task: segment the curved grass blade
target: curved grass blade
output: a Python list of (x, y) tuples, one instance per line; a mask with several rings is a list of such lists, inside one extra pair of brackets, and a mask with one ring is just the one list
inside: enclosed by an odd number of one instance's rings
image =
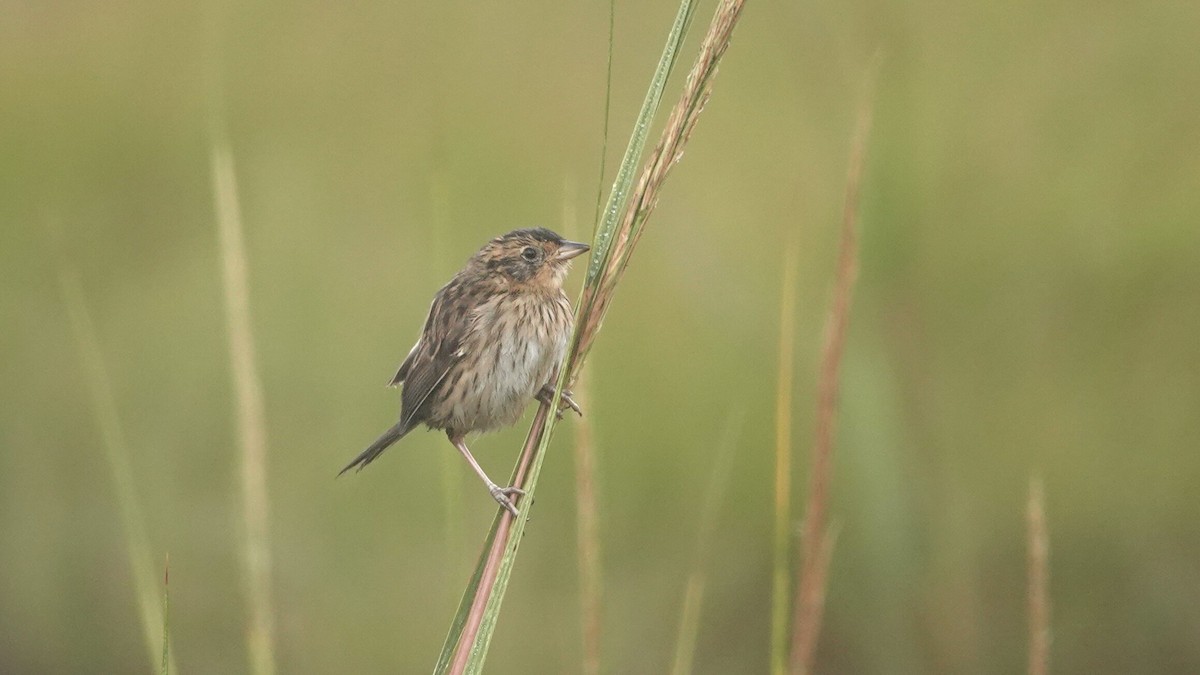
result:
[(146, 524), (136, 492), (127, 444), (111, 383), (81, 283), (74, 270), (60, 260), (59, 271), (60, 290), (92, 400), (95, 414), (118, 502), (143, 632), (152, 670), (158, 665), (157, 643), (168, 640), (167, 635), (158, 633), (162, 625), (155, 599), (156, 591)]
[(692, 0), (682, 0), (662, 54), (639, 113), (635, 121), (634, 129), (615, 178), (604, 212), (604, 216), (595, 234), (585, 285), (593, 284), (607, 265), (611, 251), (612, 238), (633, 184), (635, 173), (643, 153), (649, 130), (660, 104), (663, 91), (674, 66), (694, 10)]
[(169, 554), (164, 565), (162, 600), (162, 641), (160, 671), (161, 675), (169, 675), (170, 670), (169, 619)]
[(255, 675), (273, 675), (276, 671), (274, 648), (274, 620), (271, 596), (271, 558), (269, 528), (269, 504), (266, 467), (268, 447), (262, 386), (257, 365), (250, 318), (248, 268), (233, 156), (228, 144), (222, 138), (212, 145), (211, 164), (228, 341), (235, 396), (239, 443), (242, 508), (241, 561), (244, 588), (250, 614), (246, 638), (251, 671)]
[(685, 591), (673, 665), (671, 671), (672, 675), (686, 675), (691, 672), (699, 630), (701, 613), (706, 584), (705, 568), (710, 557), (718, 513), (724, 501), (724, 497), (732, 470), (735, 453), (744, 423), (746, 412), (743, 406), (731, 413), (718, 443), (708, 488), (705, 492), (697, 530), (693, 569), (689, 576)]
[(775, 458), (773, 564), (771, 617), (770, 672), (774, 675), (782, 675), (786, 672), (787, 660), (788, 615), (790, 603), (791, 537), (791, 425), (795, 303), (794, 296), (796, 267), (794, 246), (790, 245), (786, 249), (781, 289), (779, 353), (776, 401), (776, 447)]

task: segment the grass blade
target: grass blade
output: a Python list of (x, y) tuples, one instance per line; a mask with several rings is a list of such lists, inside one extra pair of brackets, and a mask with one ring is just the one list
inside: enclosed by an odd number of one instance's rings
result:
[(611, 107), (612, 73), (615, 21), (615, 0), (610, 0), (609, 7), (609, 21), (605, 92), (604, 117), (595, 209), (593, 217), (593, 237), (600, 226), (600, 217), (603, 201), (603, 188), (606, 169)]
[[(512, 531), (514, 520), (506, 509), (499, 509), (485, 540), (482, 554), (464, 592), (434, 670), (437, 674), (449, 672), (453, 673), (476, 672), (483, 667), (481, 659), (473, 671), (467, 671), (467, 659), (482, 658), (486, 653), (485, 646), (477, 641), (490, 590), (498, 583), (499, 563), (502, 556), (509, 554), (505, 544), (515, 541), (513, 548), (520, 542), (520, 536), (514, 536)], [(532, 455), (537, 449), (536, 440), (543, 431), (549, 407), (541, 405), (535, 415), (530, 431), (509, 484), (526, 487), (532, 464)], [(527, 514), (527, 508), (522, 508), (522, 522)]]
[(157, 593), (149, 542), (142, 510), (137, 497), (124, 430), (121, 422), (107, 369), (97, 339), (93, 321), (87, 306), (82, 286), (74, 271), (60, 263), (59, 275), (60, 289), (91, 396), (105, 454), (113, 480), (126, 539), (127, 551), (137, 598), (142, 628), (152, 670), (156, 668), (159, 661), (158, 646), (169, 638), (161, 631), (164, 624), (156, 598)]
[(1046, 522), (1043, 487), (1040, 478), (1031, 478), (1027, 509), (1028, 541), (1028, 586), (1029, 658), (1028, 675), (1046, 675), (1049, 671), (1051, 633), (1050, 623), (1051, 609), (1049, 594), (1049, 536)]
[[(583, 654), (583, 671), (585, 675), (599, 675), (601, 662), (602, 616), (602, 577), (601, 540), (599, 532), (599, 515), (596, 494), (594, 442), (590, 416), (575, 421), (575, 459), (577, 535), (577, 550), (580, 582)], [(589, 411), (586, 378), (582, 378), (573, 393), (576, 401), (582, 408)]]
[(169, 556), (168, 554), (164, 567), (162, 599), (162, 641), (160, 671), (161, 675), (169, 675), (170, 669), (169, 626)]
[(772, 675), (783, 675), (787, 666), (788, 617), (790, 604), (791, 550), (791, 457), (792, 453), (791, 420), (794, 361), (794, 333), (796, 260), (793, 245), (786, 248), (781, 288), (780, 327), (776, 400), (776, 424), (774, 506), (773, 568), (770, 666)]
[[(596, 461), (592, 423), (595, 412), (591, 409), (588, 388), (589, 378), (581, 375), (574, 390), (574, 398), (581, 408), (589, 411), (588, 416), (575, 420), (575, 477), (577, 556), (580, 594), (582, 665), (583, 675), (598, 675), (601, 670), (602, 617), (603, 579), (599, 511), (596, 494)], [(564, 186), (562, 230), (569, 239), (578, 239), (574, 181), (566, 179)], [(610, 63), (611, 59), (611, 33), (610, 29)], [(598, 203), (596, 217), (600, 213)]]
[(662, 54), (654, 73), (646, 96), (635, 122), (634, 129), (620, 165), (604, 211), (604, 216), (594, 236), (592, 252), (584, 286), (593, 284), (604, 270), (610, 258), (612, 241), (618, 219), (622, 216), (634, 178), (634, 174), (643, 153), (650, 127), (657, 113), (664, 89), (675, 64), (694, 10), (692, 0), (682, 0)]
[(698, 526), (693, 568), (686, 586), (672, 671), (673, 675), (685, 675), (691, 672), (699, 629), (701, 612), (706, 583), (705, 569), (711, 552), (711, 545), (719, 511), (724, 501), (724, 496), (732, 470), (734, 458), (745, 416), (745, 409), (740, 409), (731, 414), (718, 445), (708, 487), (705, 493)]
[(217, 142), (212, 149), (212, 167), (228, 337), (235, 396), (241, 461), (242, 523), (242, 574), (249, 606), (250, 620), (247, 636), (251, 672), (257, 675), (270, 675), (276, 671), (273, 646), (274, 620), (271, 607), (271, 567), (269, 529), (269, 506), (266, 471), (267, 440), (262, 388), (257, 368), (250, 316), (247, 263), (232, 153), (224, 142)]
[(557, 408), (563, 388), (573, 381), (600, 326), (618, 280), (637, 241), (637, 234), (656, 201), (664, 179), (680, 156), (711, 89), (712, 78), (744, 3), (737, 0), (722, 1), (679, 101), (669, 117), (655, 152), (648, 158), (637, 185), (630, 191), (633, 169), (692, 11), (690, 2), (683, 1), (648, 94), (593, 243), (593, 253), (576, 313), (576, 328), (550, 404), (543, 404), (535, 417), (514, 474), (513, 483), (528, 492), (519, 502), (523, 513), (519, 519), (498, 508), (488, 545), (467, 588), (439, 659), (436, 672), (473, 673), (481, 672), (520, 543), (555, 420), (547, 411)]
[(677, 637), (675, 655), (671, 671), (672, 675), (687, 675), (692, 672), (696, 641), (698, 636), (701, 610), (706, 583), (706, 577), (701, 569), (694, 569), (689, 575), (686, 586), (680, 621), (679, 631)]
[(791, 668), (792, 673), (811, 673), (822, 620), (826, 585), (834, 538), (829, 531), (828, 518), (840, 381), (840, 370), (848, 331), (849, 317), (858, 268), (858, 220), (861, 183), (872, 118), (875, 70), (878, 66), (878, 56), (870, 67), (850, 154), (833, 301), (827, 323), (818, 384), (818, 404), (815, 441), (812, 450), (809, 485), (801, 541), (801, 566), (794, 610)]

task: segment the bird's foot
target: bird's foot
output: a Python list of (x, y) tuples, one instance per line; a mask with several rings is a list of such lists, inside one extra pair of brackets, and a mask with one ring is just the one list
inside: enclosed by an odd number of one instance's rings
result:
[[(581, 417), (583, 416), (581, 408), (574, 400), (570, 391), (564, 389), (560, 397), (559, 407), (556, 413), (558, 420), (563, 419), (565, 410), (569, 408)], [(554, 386), (548, 383), (538, 392), (536, 399), (549, 406), (554, 396)]]
[(523, 489), (513, 486), (506, 487), (502, 488), (493, 483), (488, 485), (490, 493), (495, 500), (515, 517), (519, 517), (519, 512), (510, 497), (514, 495), (524, 496), (526, 494)]

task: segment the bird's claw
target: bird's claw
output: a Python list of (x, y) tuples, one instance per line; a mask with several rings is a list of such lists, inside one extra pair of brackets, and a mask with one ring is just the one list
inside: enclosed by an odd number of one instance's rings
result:
[[(563, 419), (565, 411), (568, 407), (581, 417), (583, 416), (581, 408), (574, 400), (570, 391), (564, 389), (561, 394), (558, 409), (555, 414), (559, 420)], [(539, 392), (536, 399), (549, 406), (554, 396), (554, 387), (547, 383)]]
[(514, 486), (511, 486), (502, 488), (494, 484), (489, 486), (489, 492), (495, 500), (515, 517), (519, 517), (520, 513), (510, 498), (511, 495), (518, 495), (523, 496), (527, 493), (522, 489)]

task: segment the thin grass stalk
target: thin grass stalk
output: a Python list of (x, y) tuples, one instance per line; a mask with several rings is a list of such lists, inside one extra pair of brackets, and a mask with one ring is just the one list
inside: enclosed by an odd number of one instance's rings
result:
[(160, 670), (160, 675), (169, 675), (170, 670), (169, 619), (169, 555), (167, 555), (164, 567), (162, 597), (162, 636)]
[[(618, 222), (609, 226), (614, 229), (611, 238), (615, 243), (611, 251), (606, 248), (602, 255), (594, 255), (580, 301), (579, 315), (595, 319), (578, 325), (567, 361), (574, 367), (586, 357), (614, 294), (615, 286), (621, 279), (643, 230), (643, 225), (656, 206), (662, 185), (672, 169), (682, 158), (684, 148), (711, 94), (713, 81), (744, 5), (744, 0), (723, 0), (718, 7), (701, 46), (699, 55), (685, 82), (684, 91), (669, 115), (659, 141), (648, 158)], [(597, 237), (602, 237), (608, 228), (602, 227)]]
[(601, 213), (604, 194), (603, 190), (607, 161), (607, 151), (609, 136), (611, 105), (613, 53), (615, 30), (615, 0), (609, 0), (609, 16), (605, 88), (605, 98), (602, 137), (596, 198), (593, 220), (593, 238), (601, 223)]
[(274, 622), (271, 599), (271, 566), (269, 528), (269, 505), (266, 470), (268, 446), (261, 381), (257, 369), (249, 303), (248, 273), (233, 157), (227, 145), (217, 141), (212, 150), (213, 182), (229, 348), (234, 388), (240, 455), (240, 483), (242, 500), (241, 545), (242, 576), (250, 612), (247, 641), (251, 672), (257, 675), (270, 675), (275, 672), (274, 641)]
[(64, 263), (59, 264), (60, 289), (83, 370), (117, 498), (143, 635), (152, 671), (156, 669), (160, 662), (159, 648), (169, 637), (163, 632), (164, 620), (157, 596), (158, 592), (144, 516), (136, 492), (127, 443), (107, 369), (81, 284), (74, 271)]
[[(822, 538), (818, 546), (811, 552), (814, 561), (805, 567), (804, 572), (817, 581), (808, 586), (801, 586), (797, 592), (797, 609), (804, 607), (804, 616), (795, 619), (799, 642), (792, 647), (791, 673), (813, 673), (816, 647), (822, 623), (827, 589), (827, 583), (830, 565), (837, 537), (836, 527), (828, 527), (822, 534)], [(800, 633), (801, 626), (805, 629)], [(803, 596), (802, 603), (799, 596)]]
[[(517, 521), (514, 535), (511, 516), (506, 512), (498, 511), (488, 536), (488, 541), (475, 573), (465, 591), (434, 672), (464, 673), (470, 663), (479, 668), (486, 653), (486, 637), (479, 639), (488, 602), (495, 593), (497, 581), (502, 578), (500, 567), (502, 560), (512, 558), (520, 541), (524, 520)], [(635, 129), (618, 170), (601, 225), (593, 236), (594, 242), (585, 285), (596, 282), (596, 271), (602, 269), (597, 262), (605, 256), (613, 225), (620, 214), (645, 142), (645, 137), (656, 110), (691, 11), (689, 2), (685, 0), (677, 16), (636, 124)], [(540, 462), (535, 461), (543, 447), (543, 433), (549, 406), (543, 404), (535, 417), (518, 463), (513, 473), (513, 484), (523, 487), (528, 493), (521, 503), (530, 502)], [(570, 366), (564, 365), (560, 370), (560, 376), (551, 405), (556, 406)], [(577, 305), (576, 316), (576, 336), (581, 311)], [(535, 479), (526, 484), (524, 477), (528, 475)], [(572, 352), (577, 344), (573, 335)]]
[(794, 330), (796, 258), (793, 244), (786, 247), (781, 286), (780, 323), (775, 420), (774, 518), (770, 669), (773, 675), (784, 675), (787, 666), (788, 618), (790, 605), (791, 549), (791, 489), (792, 423), (791, 419), (794, 361)]
[(689, 575), (686, 583), (674, 658), (671, 670), (672, 675), (687, 675), (692, 672), (696, 644), (698, 636), (701, 612), (707, 578), (701, 569), (693, 569)]
[[(514, 525), (524, 524), (529, 506), (522, 500), (522, 518), (515, 520), (506, 509), (499, 509), (484, 545), (484, 551), (462, 599), (435, 669), (435, 673), (449, 672), (455, 675), (468, 672), (480, 672), (489, 643), (479, 639), (482, 631), (489, 601), (496, 587), (507, 580), (502, 564), (503, 559), (512, 555), (522, 539), (519, 533), (514, 533)], [(549, 409), (544, 403), (537, 411), (509, 484), (525, 488), (533, 482), (529, 479), (541, 466), (534, 461), (538, 448), (538, 441), (545, 427)]]
[(614, 224), (622, 217), (628, 200), (628, 191), (644, 149), (650, 126), (656, 116), (666, 84), (672, 71), (692, 17), (694, 7), (691, 0), (682, 0), (663, 51), (635, 123), (634, 129), (618, 169), (604, 212), (604, 216), (596, 230), (584, 285), (585, 289), (595, 284), (604, 272), (612, 254), (612, 239)]
[[(601, 669), (602, 613), (602, 556), (598, 504), (596, 494), (596, 462), (588, 377), (580, 376), (574, 390), (574, 398), (581, 408), (589, 411), (589, 415), (575, 420), (575, 480), (577, 552), (580, 596), (582, 661), (582, 672), (586, 675), (598, 675)], [(574, 181), (568, 178), (564, 183), (562, 230), (570, 240), (578, 238), (578, 219), (575, 207), (576, 187)], [(598, 203), (596, 213), (598, 217), (600, 207)]]
[[(602, 621), (603, 611), (602, 557), (599, 514), (596, 492), (596, 472), (594, 442), (590, 417), (583, 417), (575, 421), (575, 466), (577, 537), (577, 551), (580, 580), (583, 669), (584, 675), (598, 675), (601, 669)], [(591, 410), (587, 403), (590, 399), (586, 377), (581, 377), (574, 391), (574, 399), (585, 410)]]
[[(443, 503), (444, 522), (442, 535), (446, 544), (446, 561), (459, 561), (464, 548), (462, 535), (463, 529), (462, 508), (463, 500), (461, 460), (457, 453), (439, 452), (439, 457)], [(436, 169), (431, 173), (430, 188), (432, 235), (432, 259), (437, 272), (434, 277), (441, 278), (450, 272), (447, 236), (450, 229), (450, 196), (445, 170)], [(453, 564), (444, 565), (447, 575), (447, 590), (451, 589), (450, 583), (457, 584), (457, 578), (451, 583), (451, 577), (455, 576), (456, 568)]]
[(1028, 592), (1027, 605), (1029, 628), (1029, 658), (1028, 671), (1030, 675), (1045, 675), (1049, 672), (1051, 633), (1051, 604), (1049, 594), (1049, 537), (1045, 513), (1043, 484), (1039, 477), (1031, 478), (1027, 508), (1028, 542)]
[[(682, 149), (710, 92), (713, 72), (726, 45), (711, 46), (713, 39), (727, 42), (744, 2), (725, 0), (720, 6), (677, 107), (688, 114), (671, 114), (658, 147), (675, 149), (673, 153), (655, 152), (642, 174), (655, 179), (640, 181), (633, 193), (626, 192), (637, 156), (627, 151), (605, 211), (606, 216), (594, 239), (593, 254), (575, 317), (576, 328), (551, 401), (539, 407), (514, 474), (514, 484), (528, 492), (520, 501), (522, 516), (517, 519), (499, 509), (493, 524), (493, 534), (462, 600), (437, 665), (437, 672), (476, 673), (481, 671), (527, 519), (555, 418), (546, 412), (557, 408), (563, 388), (573, 381), (594, 338), (615, 287), (611, 275), (624, 269), (624, 262), (615, 269), (607, 263), (613, 257), (627, 263), (634, 242), (627, 235), (614, 240), (617, 219), (639, 225), (650, 211), (644, 207), (654, 202), (669, 168), (679, 160)], [(679, 13), (635, 130), (630, 148), (639, 145), (638, 137), (645, 135), (649, 122), (645, 110), (655, 108), (692, 11), (690, 3), (685, 0)], [(629, 215), (629, 209), (636, 209), (641, 215)], [(625, 203), (624, 216), (618, 205)]]
[(675, 656), (671, 672), (675, 675), (684, 675), (691, 672), (698, 635), (707, 576), (705, 572), (711, 555), (718, 514), (722, 505), (732, 471), (734, 457), (745, 416), (745, 409), (739, 409), (730, 414), (716, 451), (716, 455), (701, 510), (697, 531), (693, 567), (686, 584), (676, 645)]
[(810, 459), (810, 474), (801, 542), (801, 566), (794, 608), (791, 673), (811, 673), (820, 632), (833, 538), (828, 533), (828, 518), (840, 381), (840, 371), (847, 336), (853, 293), (858, 271), (858, 223), (861, 183), (872, 118), (874, 73), (878, 63), (878, 56), (869, 71), (863, 99), (860, 105), (849, 161), (833, 301), (827, 322), (818, 383), (818, 403), (815, 438)]

